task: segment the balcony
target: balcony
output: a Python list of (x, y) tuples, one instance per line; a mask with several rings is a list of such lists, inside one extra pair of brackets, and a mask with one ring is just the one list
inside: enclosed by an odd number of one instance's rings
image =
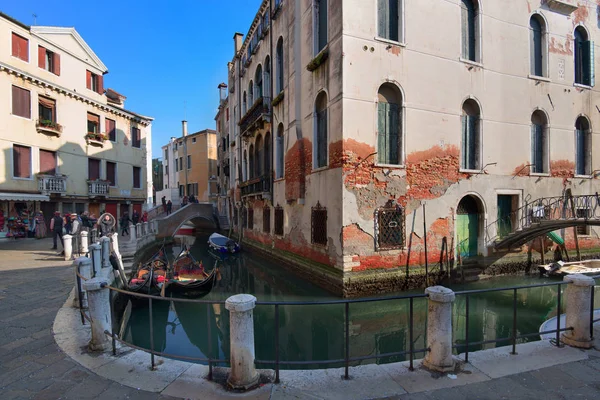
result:
[(107, 197), (109, 193), (110, 181), (103, 180), (97, 179), (99, 180), (88, 180), (88, 195), (91, 197), (102, 196)]
[(88, 132), (85, 136), (87, 144), (102, 147), (104, 146), (104, 142), (107, 140), (107, 136), (101, 133)]
[(240, 130), (242, 136), (251, 136), (251, 133), (258, 128), (261, 128), (265, 122), (270, 122), (271, 98), (264, 96), (257, 99), (252, 106), (239, 122)]
[(266, 193), (270, 195), (271, 183), (271, 179), (269, 175), (263, 175), (263, 176), (256, 178), (251, 179), (240, 184), (240, 187), (242, 196), (248, 196), (259, 195), (265, 197)]
[(50, 120), (38, 119), (36, 122), (36, 128), (39, 133), (60, 137), (62, 133), (63, 127), (59, 124), (55, 122)]
[(38, 175), (38, 189), (41, 193), (45, 195), (56, 194), (61, 195), (66, 194), (66, 185), (67, 177), (64, 175)]

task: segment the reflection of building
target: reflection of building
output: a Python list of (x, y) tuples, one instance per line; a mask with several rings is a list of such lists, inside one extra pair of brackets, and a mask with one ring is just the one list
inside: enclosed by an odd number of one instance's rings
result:
[(0, 204), (4, 212), (13, 215), (23, 209), (41, 209), (49, 219), (54, 211), (82, 213), (85, 209), (97, 215), (106, 210), (117, 217), (125, 210), (138, 209), (152, 201), (150, 168), (151, 130), (152, 119), (124, 109), (125, 97), (111, 89), (104, 90), (104, 77), (108, 69), (73, 28), (35, 26), (29, 27), (0, 13), (0, 40), (7, 45), (0, 47), (0, 146), (3, 161), (0, 170)]
[[(592, 40), (599, 34), (595, 13), (587, 13), (587, 2), (578, 7), (552, 1), (531, 12), (526, 3), (511, 0), (506, 7), (490, 7), (483, 13), (477, 0), (421, 2), (404, 7), (404, 1), (362, 2), (347, 3), (337, 0), (317, 0), (301, 2), (264, 0), (252, 21), (246, 36), (234, 35), (234, 54), (228, 66), (229, 107), (232, 111), (230, 138), (238, 166), (231, 170), (237, 186), (236, 196), (245, 237), (275, 249), (295, 253), (313, 262), (314, 269), (326, 264), (338, 286), (368, 269), (388, 270), (405, 264), (418, 266), (424, 263), (423, 214), (420, 210), (415, 217), (419, 235), (412, 238), (411, 259), (407, 260), (412, 214), (426, 203), (426, 223), (429, 264), (437, 263), (444, 241), (463, 258), (488, 256), (491, 239), (511, 228), (511, 214), (527, 201), (562, 194), (566, 186), (576, 194), (592, 194), (599, 190), (593, 173), (600, 167), (600, 162), (592, 157), (593, 127), (600, 126), (600, 116), (595, 110), (594, 53)], [(436, 27), (435, 33), (423, 36), (421, 27), (424, 22)], [(593, 228), (585, 247), (598, 247)], [(383, 272), (378, 277), (385, 280), (396, 274)]]

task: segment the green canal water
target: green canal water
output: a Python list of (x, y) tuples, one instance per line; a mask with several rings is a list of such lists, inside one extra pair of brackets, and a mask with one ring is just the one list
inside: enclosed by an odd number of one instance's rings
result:
[[(224, 305), (196, 304), (167, 301), (154, 301), (153, 307), (154, 350), (172, 354), (173, 358), (186, 357), (229, 359), (229, 314)], [(280, 306), (279, 327), (280, 360), (283, 368), (302, 369), (340, 367), (341, 363), (315, 363), (324, 360), (339, 360), (344, 358), (345, 332), (344, 304), (328, 305), (294, 305)], [(221, 278), (213, 289), (203, 300), (223, 301), (231, 295), (242, 293), (253, 294), (260, 301), (313, 301), (339, 299), (329, 293), (290, 273), (273, 261), (243, 251), (240, 255), (218, 262)], [(409, 300), (403, 299), (349, 304), (350, 357), (373, 356), (353, 365), (405, 361), (409, 356), (386, 356), (375, 360), (374, 355), (406, 351), (409, 347)], [(513, 290), (469, 295), (469, 343), (475, 342), (511, 338), (513, 330)], [(537, 332), (544, 321), (556, 315), (558, 286), (518, 289), (517, 302), (517, 333), (521, 335)], [(274, 360), (276, 339), (274, 305), (258, 305), (254, 311), (256, 360)], [(150, 349), (149, 311), (147, 307), (133, 308), (128, 306), (120, 324), (120, 336), (126, 341)], [(469, 284), (450, 286), (455, 291), (530, 285), (558, 280), (522, 276), (518, 277), (501, 277)], [(427, 303), (425, 299), (414, 299), (414, 349), (426, 348)], [(455, 345), (464, 343), (466, 335), (466, 296), (458, 295), (454, 304), (453, 319)], [(207, 236), (200, 236), (193, 239), (192, 253), (197, 260), (202, 260), (208, 271), (217, 261), (207, 252)], [(510, 340), (496, 344), (470, 345), (469, 351), (509, 345)], [(286, 365), (285, 361), (316, 361), (305, 365)], [(173, 259), (181, 248), (175, 245), (167, 250)], [(519, 342), (539, 340), (539, 336), (532, 336)], [(600, 293), (596, 297), (596, 308), (600, 307)], [(271, 368), (272, 364), (259, 364), (260, 368)], [(563, 311), (565, 299), (562, 295)]]

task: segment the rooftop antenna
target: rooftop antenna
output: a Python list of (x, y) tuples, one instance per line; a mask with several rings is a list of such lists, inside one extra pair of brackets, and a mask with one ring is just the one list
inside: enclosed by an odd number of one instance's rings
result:
[(34, 24), (32, 25), (37, 25), (37, 14), (33, 13), (32, 15), (34, 19)]

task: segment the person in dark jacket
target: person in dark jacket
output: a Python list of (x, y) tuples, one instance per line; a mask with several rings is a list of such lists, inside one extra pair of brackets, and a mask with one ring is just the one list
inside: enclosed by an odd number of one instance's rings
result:
[(105, 214), (102, 220), (98, 223), (101, 233), (102, 236), (107, 236), (112, 233), (113, 229), (113, 228), (115, 224), (111, 215), (107, 214)]
[(172, 203), (170, 199), (167, 203), (167, 215), (170, 215), (172, 210)]
[(62, 237), (63, 224), (63, 220), (61, 216), (60, 217), (60, 212), (56, 211), (51, 221), (50, 226), (50, 230), (52, 231), (53, 239), (53, 246), (52, 250), (57, 250), (57, 239), (60, 239), (61, 245), (64, 249), (64, 245)]
[(129, 222), (133, 222), (129, 216), (128, 212), (125, 212), (123, 216), (121, 217), (120, 222), (121, 232), (121, 236), (124, 236), (125, 234), (129, 235)]
[(140, 222), (140, 216), (137, 210), (135, 210), (133, 211), (132, 220), (133, 224), (136, 225)]
[(70, 213), (66, 213), (64, 217), (64, 223), (65, 233), (69, 235), (71, 235), (72, 231), (72, 224), (71, 215)]

